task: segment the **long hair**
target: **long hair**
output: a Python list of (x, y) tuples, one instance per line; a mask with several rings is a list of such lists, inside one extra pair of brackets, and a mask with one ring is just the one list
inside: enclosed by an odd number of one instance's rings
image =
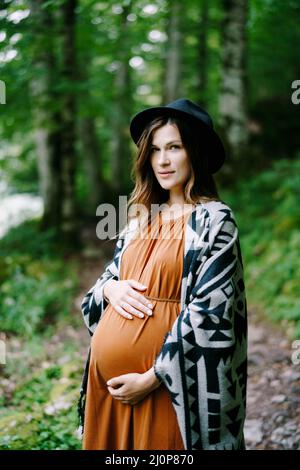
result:
[[(141, 224), (143, 220), (149, 222), (152, 216), (151, 214), (152, 204), (160, 205), (167, 202), (169, 195), (169, 191), (161, 187), (158, 182), (151, 166), (150, 157), (153, 133), (161, 127), (167, 124), (172, 124), (176, 125), (180, 134), (183, 146), (187, 153), (191, 166), (191, 170), (190, 177), (186, 183), (184, 189), (184, 193), (185, 203), (195, 205), (200, 202), (206, 202), (212, 200), (220, 200), (214, 179), (208, 168), (208, 164), (209, 154), (206, 148), (205, 141), (205, 135), (201, 140), (201, 133), (194, 123), (180, 117), (170, 115), (158, 117), (153, 120), (146, 126), (137, 143), (138, 149), (131, 172), (131, 178), (135, 184), (133, 191), (131, 192), (126, 211), (126, 220), (137, 217)], [(131, 206), (138, 207), (139, 204), (146, 209), (147, 219), (143, 215), (137, 215), (136, 212), (132, 213)]]

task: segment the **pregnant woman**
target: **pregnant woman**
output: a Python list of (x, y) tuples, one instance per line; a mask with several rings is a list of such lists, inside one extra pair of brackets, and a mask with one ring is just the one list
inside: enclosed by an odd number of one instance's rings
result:
[[(83, 316), (92, 338), (82, 386), (80, 410), (84, 425), (83, 450), (123, 450), (244, 449), (243, 429), (246, 401), (246, 341), (247, 337), (246, 304), (241, 255), (236, 223), (231, 209), (219, 198), (212, 174), (220, 168), (224, 160), (224, 150), (219, 138), (213, 129), (211, 118), (200, 106), (186, 99), (181, 99), (162, 107), (148, 108), (133, 117), (130, 127), (131, 135), (138, 148), (135, 171), (136, 184), (128, 205), (128, 223), (117, 242), (113, 260), (84, 298), (82, 304)], [(140, 205), (148, 210), (140, 215)], [(138, 215), (130, 210), (138, 206)]]

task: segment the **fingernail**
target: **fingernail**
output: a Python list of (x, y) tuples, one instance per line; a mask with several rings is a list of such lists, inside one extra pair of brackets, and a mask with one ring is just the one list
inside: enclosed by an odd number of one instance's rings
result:
[(139, 315), (141, 319), (142, 318), (145, 316), (142, 314)]
[(148, 307), (151, 308), (154, 306), (152, 304), (148, 304)]
[(147, 315), (152, 315), (152, 311), (150, 310), (149, 309), (147, 313), (149, 314)]

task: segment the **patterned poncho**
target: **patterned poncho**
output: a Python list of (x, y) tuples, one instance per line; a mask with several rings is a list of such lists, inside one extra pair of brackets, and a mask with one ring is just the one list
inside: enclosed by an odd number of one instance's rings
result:
[[(198, 203), (188, 218), (184, 235), (184, 256), (181, 292), (180, 314), (163, 340), (162, 347), (154, 362), (154, 370), (157, 377), (168, 389), (176, 414), (184, 445), (186, 450), (202, 450), (245, 449), (243, 430), (246, 410), (247, 364), (247, 308), (242, 259), (237, 225), (232, 210), (224, 201), (211, 201)], [(135, 224), (134, 220), (129, 223), (129, 230), (125, 228), (118, 237), (112, 261), (107, 264), (103, 273), (84, 298), (82, 304), (83, 317), (90, 334), (93, 334), (107, 304), (103, 294), (103, 287), (109, 279), (119, 280), (121, 256), (131, 239)], [(82, 426), (84, 418), (84, 407), (87, 385), (90, 350), (89, 352), (81, 389), (81, 396), (78, 407)]]

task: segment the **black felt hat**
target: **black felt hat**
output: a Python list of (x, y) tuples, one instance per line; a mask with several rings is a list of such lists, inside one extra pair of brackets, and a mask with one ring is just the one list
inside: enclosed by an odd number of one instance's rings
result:
[(199, 131), (199, 139), (202, 140), (208, 155), (208, 159), (209, 169), (211, 173), (217, 172), (223, 164), (225, 159), (225, 150), (222, 141), (214, 129), (212, 118), (210, 116), (202, 107), (188, 99), (182, 98), (165, 105), (167, 106), (150, 107), (143, 110), (134, 115), (130, 123), (130, 131), (133, 141), (137, 144), (146, 126), (154, 119), (160, 116), (166, 116), (166, 115), (183, 117), (191, 123), (197, 132)]

